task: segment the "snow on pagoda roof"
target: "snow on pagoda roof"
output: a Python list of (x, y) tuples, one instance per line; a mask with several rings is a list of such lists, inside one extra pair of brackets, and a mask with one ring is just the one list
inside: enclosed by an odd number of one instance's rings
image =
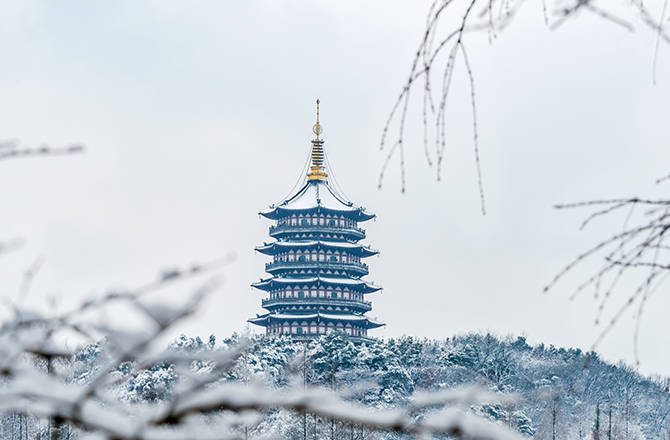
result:
[(346, 313), (340, 314), (330, 314), (318, 312), (317, 313), (307, 314), (270, 313), (252, 318), (248, 319), (248, 322), (260, 325), (266, 324), (269, 320), (273, 319), (285, 321), (297, 321), (317, 319), (324, 320), (358, 322), (364, 322), (367, 328), (377, 328), (386, 324), (376, 322), (363, 315), (350, 314)]
[(305, 184), (296, 194), (260, 213), (262, 215), (268, 218), (274, 219), (286, 214), (320, 208), (338, 213), (353, 215), (360, 221), (364, 221), (374, 218), (374, 214), (365, 212), (364, 208), (355, 205), (336, 192), (326, 180), (308, 180)]
[(256, 247), (255, 250), (267, 255), (274, 255), (277, 248), (290, 248), (303, 247), (307, 248), (312, 247), (319, 246), (336, 249), (344, 249), (357, 250), (359, 255), (362, 257), (366, 257), (378, 254), (378, 251), (367, 246), (349, 242), (339, 242), (315, 240), (308, 240), (304, 241), (278, 241)]
[(252, 286), (261, 290), (270, 290), (276, 284), (307, 284), (322, 283), (328, 285), (345, 285), (359, 287), (365, 293), (370, 293), (382, 290), (382, 286), (377, 286), (370, 282), (358, 279), (322, 277), (296, 278), (275, 277), (253, 283)]

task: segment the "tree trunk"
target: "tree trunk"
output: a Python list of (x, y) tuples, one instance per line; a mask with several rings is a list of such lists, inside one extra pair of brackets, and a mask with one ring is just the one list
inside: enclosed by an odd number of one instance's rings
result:
[(555, 406), (552, 410), (552, 440), (556, 440), (556, 409)]
[(610, 401), (608, 412), (608, 440), (612, 440), (612, 406)]

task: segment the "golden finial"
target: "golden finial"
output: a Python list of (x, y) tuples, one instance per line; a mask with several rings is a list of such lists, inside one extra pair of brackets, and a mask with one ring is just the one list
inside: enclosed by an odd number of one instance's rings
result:
[(323, 132), (323, 129), (319, 122), (319, 107), (320, 101), (318, 98), (316, 101), (317, 106), (316, 111), (316, 123), (313, 127), (313, 131), (316, 135), (316, 139), (318, 140), (319, 139), (319, 135)]
[(311, 164), (310, 171), (307, 175), (309, 180), (318, 180), (322, 181), (327, 180), (328, 175), (325, 173), (324, 160), (323, 140), (319, 139), (319, 137), (323, 130), (319, 120), (319, 108), (320, 100), (317, 98), (316, 105), (317, 103), (316, 114), (316, 122), (313, 127), (313, 131), (317, 138), (312, 140)]

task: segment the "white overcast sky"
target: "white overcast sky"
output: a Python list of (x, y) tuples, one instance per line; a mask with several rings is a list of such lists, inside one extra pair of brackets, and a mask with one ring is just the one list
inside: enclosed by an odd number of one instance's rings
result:
[[(554, 203), (636, 194), (663, 195), (653, 180), (670, 172), (670, 49), (661, 46), (656, 87), (651, 79), (654, 36), (640, 25), (634, 33), (585, 14), (552, 32), (545, 27), (540, 6), (529, 1), (511, 27), (490, 44), (484, 34), (466, 40), (476, 77), (482, 168), (489, 215), (480, 215), (471, 141), (471, 121), (466, 78), (459, 69), (449, 110), (449, 140), (443, 181), (438, 183), (423, 157), (419, 101), (410, 108), (407, 143), (407, 194), (400, 194), (398, 164), (393, 160), (382, 191), (376, 189), (384, 154), (378, 150), (382, 128), (407, 72), (421, 33), (429, 1), (310, 1), (178, 2), (161, 0), (140, 2), (0, 1), (0, 139), (18, 138), (26, 145), (84, 143), (88, 152), (80, 157), (7, 161), (0, 164), (1, 236), (26, 238), (24, 249), (0, 259), (1, 295), (15, 298), (22, 270), (39, 256), (46, 260), (27, 303), (42, 308), (52, 296), (60, 309), (116, 286), (133, 286), (151, 278), (162, 268), (205, 261), (235, 250), (238, 260), (224, 272), (227, 282), (196, 316), (174, 332), (223, 336), (246, 328), (246, 319), (260, 312), (261, 294), (248, 286), (263, 274), (264, 255), (255, 255), (252, 247), (268, 240), (268, 223), (256, 213), (285, 195), (297, 179), (309, 147), (315, 99), (320, 97), (327, 152), (339, 182), (351, 199), (379, 215), (368, 225), (368, 242), (382, 252), (371, 260), (371, 278), (386, 288), (372, 297), (374, 307), (370, 315), (388, 324), (374, 336), (412, 335), (442, 338), (471, 330), (524, 335), (532, 342), (589, 349), (601, 329), (593, 324), (597, 307), (590, 293), (569, 302), (570, 291), (596, 266), (589, 264), (546, 296), (541, 288), (574, 256), (621, 226), (619, 221), (603, 221), (582, 232), (577, 229), (584, 213), (553, 210)], [(668, 284), (652, 298), (641, 327), (640, 354), (643, 372), (670, 375)], [(633, 362), (633, 321), (629, 312), (599, 348), (608, 360)], [(165, 300), (175, 300), (189, 290), (170, 289)]]

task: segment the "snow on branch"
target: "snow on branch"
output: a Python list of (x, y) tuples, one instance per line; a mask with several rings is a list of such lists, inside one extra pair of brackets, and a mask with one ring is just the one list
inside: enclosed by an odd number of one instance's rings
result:
[[(246, 356), (248, 344), (244, 339), (224, 348), (194, 350), (174, 348), (156, 351), (156, 345), (163, 335), (184, 318), (193, 314), (204, 297), (217, 286), (212, 272), (230, 260), (224, 259), (185, 270), (170, 270), (168, 277), (164, 273), (155, 281), (134, 289), (112, 292), (55, 316), (47, 316), (16, 309), (13, 317), (0, 325), (0, 411), (26, 414), (52, 420), (49, 426), (56, 431), (66, 426), (77, 428), (82, 436), (93, 435), (97, 438), (134, 439), (241, 438), (240, 427), (255, 422), (278, 410), (309, 414), (336, 422), (373, 430), (392, 431), (425, 438), (433, 434), (445, 434), (471, 439), (522, 439), (520, 434), (471, 412), (469, 407), (486, 403), (508, 402), (511, 397), (474, 388), (415, 393), (405, 407), (379, 409), (354, 402), (346, 393), (314, 387), (293, 385), (280, 389), (258, 383), (230, 380), (229, 376), (242, 356)], [(114, 386), (130, 379), (121, 370), (130, 363), (136, 369), (162, 368), (177, 375), (180, 379), (166, 398), (155, 402), (126, 400), (113, 393)], [(85, 380), (75, 380), (65, 366), (71, 365), (76, 354), (63, 345), (58, 335), (63, 331), (75, 333), (91, 342), (104, 334), (105, 354), (94, 367), (84, 373)], [(181, 306), (173, 306), (149, 301), (146, 294), (197, 274), (207, 277)], [(100, 321), (98, 311), (120, 302), (153, 323), (138, 330), (117, 324)]]

